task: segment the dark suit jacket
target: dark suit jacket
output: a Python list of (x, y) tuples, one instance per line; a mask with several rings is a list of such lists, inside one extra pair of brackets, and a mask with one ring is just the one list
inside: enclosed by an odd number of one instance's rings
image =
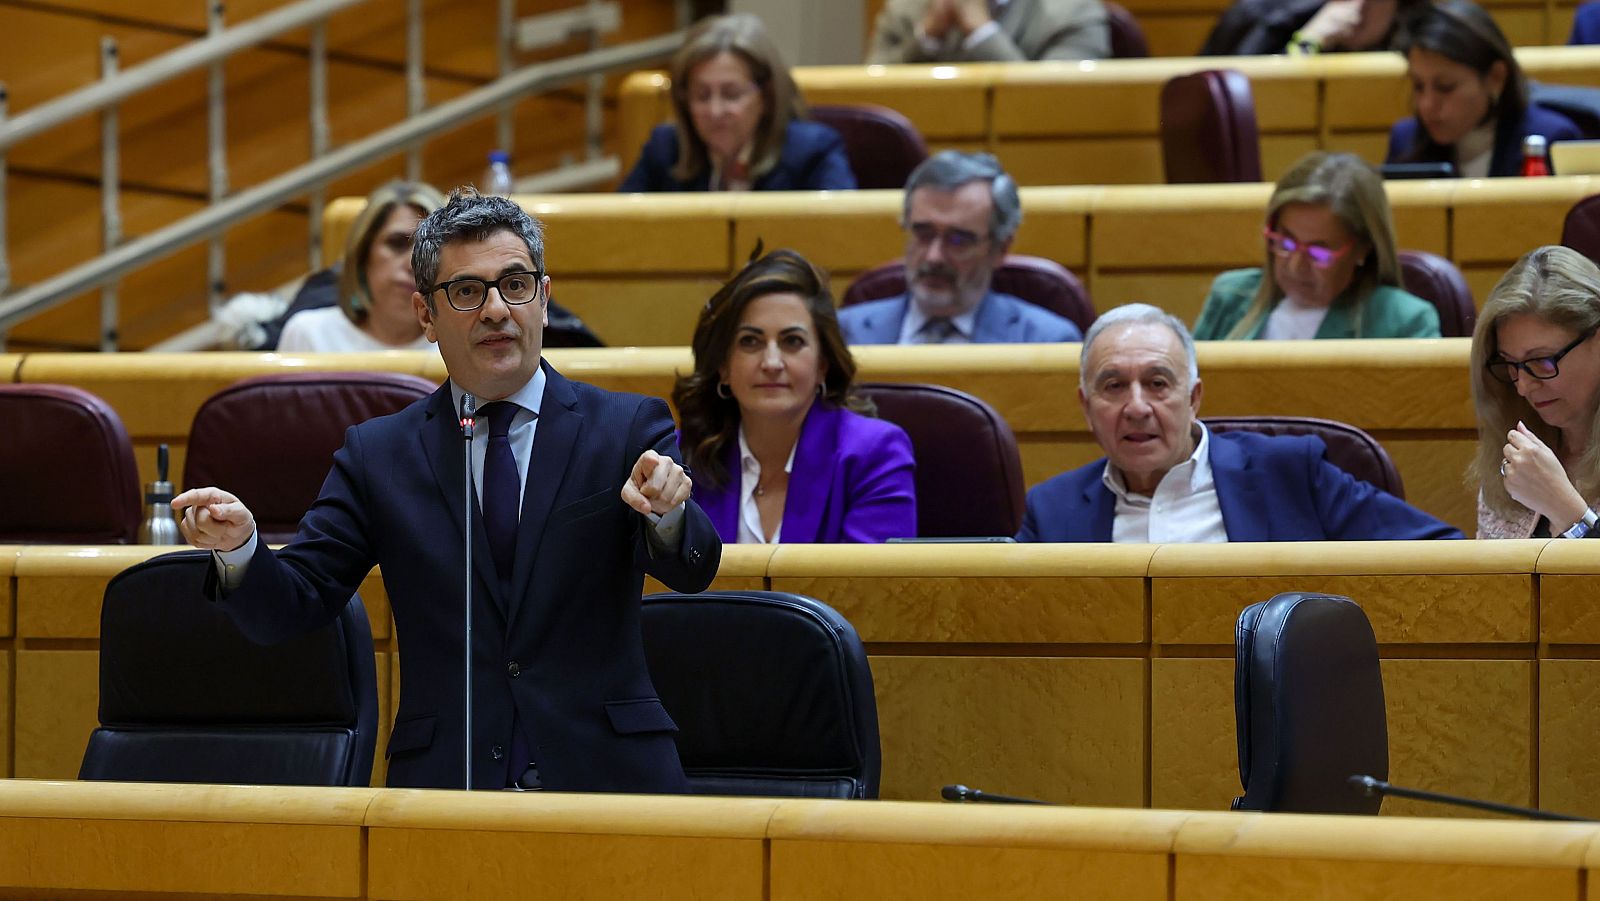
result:
[[(514, 570), (507, 578), (495, 571), (480, 510), (473, 509), (474, 788), (503, 787), (514, 708), (534, 749), (542, 783), (549, 789), (591, 791), (682, 791), (686, 787), (673, 738), (676, 727), (661, 705), (647, 672), (639, 623), (639, 601), (644, 571), (681, 591), (702, 591), (716, 574), (721, 546), (709, 519), (690, 501), (679, 555), (651, 558), (642, 529), (648, 522), (621, 501), (618, 492), (638, 457), (646, 448), (677, 457), (673, 421), (663, 400), (605, 391), (566, 379), (544, 364), (548, 378), (524, 493)], [(333, 619), (374, 564), (381, 566), (400, 641), (401, 694), (388, 752), (390, 786), (461, 787), (463, 743), (463, 443), (448, 384), (400, 412), (350, 428), (319, 497), (302, 521), (294, 543), (275, 553), (261, 543), (241, 585), (219, 601), (248, 637), (266, 643), (292, 637)]]
[[(785, 131), (784, 144), (775, 167), (752, 184), (753, 190), (850, 190), (856, 188), (856, 181), (841, 136), (829, 126), (805, 120), (791, 120)], [(642, 149), (639, 160), (619, 188), (619, 192), (680, 192), (709, 190), (710, 168), (686, 182), (673, 178), (672, 169), (679, 159), (676, 125), (665, 124), (656, 127)]]
[[(1268, 436), (1239, 432), (1211, 433), (1209, 458), (1225, 529), (1231, 542), (1461, 538), (1461, 532), (1327, 462), (1324, 442), (1312, 436)], [(1115, 498), (1101, 480), (1105, 459), (1051, 478), (1028, 491), (1025, 518), (1017, 540), (1036, 542), (1112, 542)]]
[[(990, 291), (980, 303), (974, 325), (973, 343), (1075, 342), (1082, 339), (1082, 332), (1075, 323), (1044, 308), (1010, 295)], [(897, 344), (910, 300), (907, 293), (897, 297), (854, 304), (839, 311), (838, 320), (846, 341), (851, 344)]]
[[(913, 454), (910, 439), (898, 425), (861, 415), (820, 401), (813, 404), (803, 424), (794, 455), (779, 537), (781, 543), (880, 543), (894, 537), (915, 537), (917, 520)], [(718, 489), (697, 488), (697, 495), (724, 542), (738, 542), (740, 475), (738, 442), (733, 440), (724, 459), (730, 480)]]
[[(1581, 139), (1584, 135), (1580, 129), (1568, 116), (1531, 102), (1521, 120), (1503, 120), (1497, 124), (1494, 149), (1492, 153), (1489, 175), (1493, 177), (1519, 176), (1521, 172), (1523, 139), (1529, 135), (1544, 135), (1549, 145), (1561, 140)], [(1418, 145), (1421, 126), (1414, 116), (1399, 121), (1392, 127), (1385, 162), (1453, 162), (1450, 148), (1439, 148), (1431, 154)]]

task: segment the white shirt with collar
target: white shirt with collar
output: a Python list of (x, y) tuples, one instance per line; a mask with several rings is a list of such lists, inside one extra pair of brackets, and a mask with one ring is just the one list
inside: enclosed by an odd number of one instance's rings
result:
[[(901, 345), (924, 343), (918, 340), (918, 336), (931, 318), (924, 313), (916, 301), (908, 294), (906, 300), (907, 305), (898, 341)], [(947, 317), (954, 329), (953, 333), (941, 343), (949, 344), (964, 343), (973, 343), (977, 315), (980, 304), (961, 314)]]
[(1209, 432), (1202, 423), (1195, 422), (1199, 433), (1195, 448), (1190, 457), (1167, 471), (1150, 497), (1128, 491), (1122, 474), (1107, 460), (1101, 482), (1116, 497), (1112, 540), (1116, 543), (1225, 543), (1228, 539), (1209, 461)]
[[(761, 477), (760, 463), (748, 446), (742, 426), (738, 430), (738, 442), (741, 474), (740, 483), (739, 523), (737, 544), (775, 544), (780, 542), (782, 525), (781, 521), (769, 540), (764, 537), (755, 492)], [(784, 466), (785, 474), (792, 473), (798, 441), (792, 449)]]
[[(530, 460), (547, 379), (542, 366), (523, 387), (504, 399), (521, 407), (512, 422), (508, 437), (519, 475), (519, 512), (525, 494)], [(214, 551), (213, 554), (224, 589), (238, 587), (245, 575), (246, 565), (257, 549), (257, 536), (254, 532), (244, 545), (232, 551)], [(645, 533), (650, 544), (657, 550), (670, 551), (680, 546), (685, 505), (681, 504), (664, 515), (649, 514), (655, 527)], [(487, 402), (480, 402), (471, 447), (473, 481), (480, 508), (482, 504), (484, 464), (490, 432), (489, 419), (480, 412)], [(453, 410), (459, 411), (464, 390), (452, 381), (450, 387)]]

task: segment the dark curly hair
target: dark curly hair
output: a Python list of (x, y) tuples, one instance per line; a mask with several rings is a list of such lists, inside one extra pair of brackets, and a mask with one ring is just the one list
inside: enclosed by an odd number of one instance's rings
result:
[(854, 395), (855, 362), (843, 338), (826, 275), (794, 250), (776, 250), (750, 262), (707, 302), (700, 315), (692, 342), (694, 372), (678, 375), (671, 395), (681, 422), (680, 446), (696, 480), (714, 488), (726, 484), (730, 477), (722, 457), (729, 442), (735, 440), (741, 418), (737, 399), (719, 396), (720, 369), (727, 364), (743, 311), (753, 300), (773, 294), (792, 293), (801, 297), (811, 314), (820, 353), (825, 366), (822, 400), (866, 415), (876, 415), (871, 401)]

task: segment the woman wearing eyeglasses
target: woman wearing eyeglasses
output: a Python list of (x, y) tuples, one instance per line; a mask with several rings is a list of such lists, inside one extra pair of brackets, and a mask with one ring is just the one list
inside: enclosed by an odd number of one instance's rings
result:
[(642, 150), (638, 162), (618, 189), (623, 192), (774, 190), (849, 190), (857, 186), (841, 137), (831, 127), (805, 119), (807, 109), (788, 70), (760, 19), (749, 13), (710, 17), (697, 24), (671, 62), (671, 94), (675, 123), (656, 127)]
[(1435, 307), (1403, 289), (1391, 215), (1381, 179), (1371, 167), (1354, 154), (1317, 152), (1302, 159), (1279, 180), (1269, 201), (1264, 231), (1265, 266), (1226, 272), (1216, 278), (1194, 329), (1196, 340), (1235, 339), (1390, 338), (1440, 337), (1440, 323)]
[(1600, 499), (1600, 441), (1596, 411), (1600, 398), (1600, 341), (1593, 338), (1600, 327), (1600, 268), (1583, 255), (1562, 246), (1545, 246), (1522, 257), (1495, 286), (1479, 315), (1472, 343), (1473, 391), (1480, 437), (1477, 453), (1468, 475), (1479, 487), (1478, 538), (1564, 537), (1600, 537), (1594, 508)]

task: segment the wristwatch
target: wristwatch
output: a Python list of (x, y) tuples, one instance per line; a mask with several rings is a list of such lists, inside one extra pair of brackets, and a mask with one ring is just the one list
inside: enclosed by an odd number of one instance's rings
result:
[(1591, 530), (1600, 519), (1600, 515), (1593, 510), (1587, 510), (1582, 518), (1570, 528), (1562, 533), (1561, 537), (1577, 539), (1587, 537)]

